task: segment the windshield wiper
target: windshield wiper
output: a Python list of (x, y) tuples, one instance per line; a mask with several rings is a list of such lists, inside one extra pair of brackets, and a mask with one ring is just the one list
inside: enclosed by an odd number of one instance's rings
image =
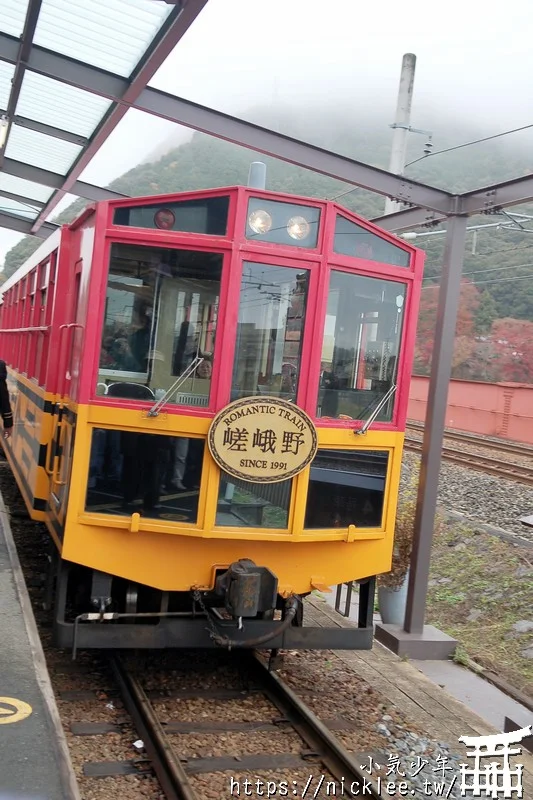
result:
[(171, 395), (178, 390), (181, 386), (195, 371), (200, 364), (204, 361), (203, 357), (196, 356), (195, 358), (182, 374), (177, 379), (161, 398), (154, 404), (147, 414), (149, 417), (157, 416), (163, 407), (168, 401)]
[(397, 386), (393, 384), (386, 394), (382, 398), (371, 415), (364, 424), (361, 429), (355, 431), (355, 435), (362, 435), (366, 433), (370, 426), (375, 420), (382, 409), (388, 401), (393, 395), (396, 390)]

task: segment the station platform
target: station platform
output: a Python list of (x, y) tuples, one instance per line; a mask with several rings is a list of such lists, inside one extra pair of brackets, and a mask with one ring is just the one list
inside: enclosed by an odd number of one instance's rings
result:
[[(451, 660), (421, 660), (411, 659), (410, 663), (440, 687), (446, 689), (447, 693), (459, 701), (500, 732), (504, 731), (506, 720), (525, 720), (524, 725), (533, 724), (533, 712), (473, 671)], [(358, 607), (357, 595), (354, 591), (348, 619), (357, 624)], [(335, 590), (323, 599), (332, 610), (335, 606)], [(345, 607), (346, 589), (343, 585), (341, 597), (341, 609)], [(374, 624), (382, 622), (379, 613), (374, 613)], [(374, 639), (374, 647), (380, 644)], [(381, 650), (388, 651), (380, 645)], [(335, 620), (339, 615), (335, 614)]]
[[(451, 661), (417, 661), (403, 660), (374, 639), (372, 651), (337, 651), (335, 655), (385, 699), (403, 713), (406, 718), (426, 732), (433, 739), (457, 748), (460, 737), (467, 736), (478, 737), (503, 733), (533, 724), (533, 712), (518, 703), (468, 669)], [(307, 597), (305, 613), (308, 621), (314, 625), (347, 627), (357, 625), (357, 603), (353, 602), (349, 617), (344, 617), (335, 611), (335, 592), (328, 595)], [(525, 741), (519, 761), (524, 765), (523, 776), (524, 798), (533, 798), (533, 756)]]
[(0, 651), (0, 726), (1, 739), (0, 778), (0, 800), (76, 800), (80, 798), (65, 739), (48, 674), (45, 660), (10, 526), (9, 517), (3, 500), (0, 495), (0, 637), (4, 644)]

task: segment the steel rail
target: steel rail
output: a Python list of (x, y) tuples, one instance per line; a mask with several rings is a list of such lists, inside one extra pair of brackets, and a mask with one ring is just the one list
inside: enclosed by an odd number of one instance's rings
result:
[[(268, 665), (259, 654), (254, 653), (249, 660), (251, 674), (256, 678), (260, 687), (266, 695), (290, 722), (294, 729), (312, 750), (335, 779), (352, 792), (353, 796), (365, 796), (380, 800), (382, 796), (375, 781), (364, 775), (352, 756), (329, 729), (305, 704), (289, 686), (276, 673), (269, 670)], [(309, 797), (315, 796), (310, 788)]]
[(142, 739), (156, 775), (167, 800), (198, 800), (184, 769), (174, 752), (149, 700), (140, 684), (128, 671), (124, 666), (119, 656), (112, 656), (111, 661), (111, 666), (125, 706), (133, 720), (138, 734)]
[[(468, 468), (488, 474), (528, 485), (533, 485), (533, 468), (482, 456), (476, 453), (461, 452), (445, 447), (441, 449), (443, 460)], [(405, 438), (405, 449), (416, 452), (422, 452), (423, 444), (421, 440)]]
[[(329, 729), (276, 673), (269, 670), (268, 664), (257, 652), (248, 651), (241, 662), (249, 680), (284, 716), (312, 752), (307, 754), (317, 759), (336, 781), (354, 794), (382, 800), (382, 795), (375, 780), (365, 775), (352, 756)], [(114, 676), (126, 709), (131, 716), (138, 734), (143, 741), (144, 747), (167, 800), (198, 800), (187, 774), (171, 745), (143, 688), (127, 669), (119, 656), (115, 655), (110, 660)], [(332, 780), (325, 776), (316, 776), (319, 790), (323, 782)], [(316, 787), (312, 786), (309, 797), (313, 796)]]
[[(460, 441), (464, 443), (471, 443), (474, 445), (515, 455), (533, 457), (533, 446), (527, 445), (519, 442), (488, 439), (481, 435), (473, 433), (447, 429), (444, 434), (444, 439), (451, 439)], [(424, 428), (423, 423), (412, 422), (408, 422), (406, 426), (410, 430), (423, 432)]]

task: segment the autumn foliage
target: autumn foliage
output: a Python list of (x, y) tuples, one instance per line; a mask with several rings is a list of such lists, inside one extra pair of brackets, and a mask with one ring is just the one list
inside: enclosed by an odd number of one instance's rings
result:
[[(452, 377), (458, 379), (503, 382), (533, 383), (533, 322), (511, 318), (491, 320), (487, 314), (488, 300), (471, 281), (462, 281), (455, 337), (455, 342), (452, 365)], [(433, 349), (439, 292), (439, 286), (428, 286), (423, 289), (418, 323), (414, 370), (415, 374), (429, 374)]]

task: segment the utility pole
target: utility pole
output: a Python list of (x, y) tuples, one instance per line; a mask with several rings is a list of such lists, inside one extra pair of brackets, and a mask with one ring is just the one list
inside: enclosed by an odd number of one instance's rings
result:
[[(394, 130), (389, 172), (399, 175), (403, 174), (406, 159), (407, 139), (410, 126), (410, 121), (416, 62), (416, 55), (407, 53), (403, 57), (398, 96), (395, 123), (391, 126)], [(385, 215), (400, 210), (400, 204), (387, 198), (385, 206)]]

